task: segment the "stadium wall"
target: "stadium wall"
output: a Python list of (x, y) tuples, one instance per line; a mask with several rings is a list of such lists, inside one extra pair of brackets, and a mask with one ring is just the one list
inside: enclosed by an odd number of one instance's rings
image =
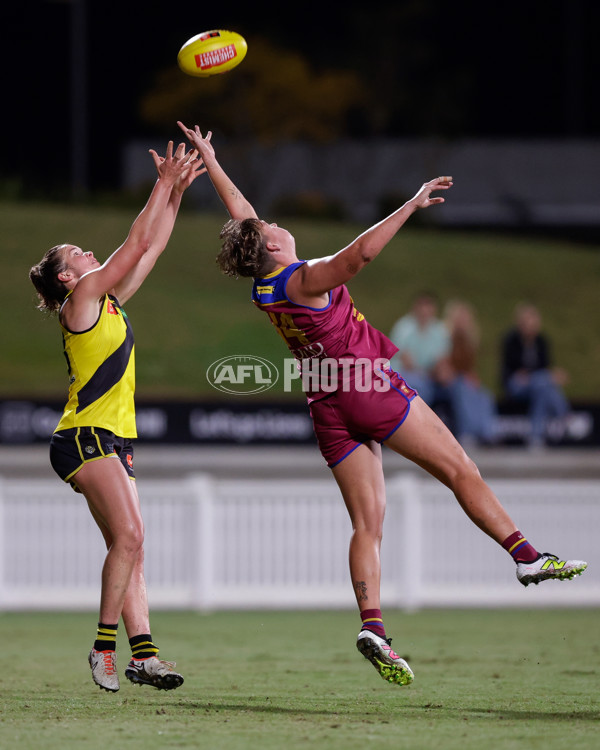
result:
[[(266, 401), (208, 402), (145, 401), (139, 398), (136, 402), (136, 419), (140, 443), (167, 444), (221, 445), (316, 444), (311, 419), (305, 402)], [(42, 443), (48, 443), (64, 408), (64, 401), (28, 399), (14, 400), (0, 400), (0, 445)], [(573, 410), (568, 422), (554, 420), (549, 423), (547, 439), (551, 445), (564, 447), (587, 447), (600, 445), (600, 403), (572, 403)], [(524, 405), (503, 401), (499, 403), (498, 438), (500, 445), (521, 445), (527, 440), (531, 427)], [(444, 422), (452, 429), (452, 417), (448, 410), (434, 405)]]

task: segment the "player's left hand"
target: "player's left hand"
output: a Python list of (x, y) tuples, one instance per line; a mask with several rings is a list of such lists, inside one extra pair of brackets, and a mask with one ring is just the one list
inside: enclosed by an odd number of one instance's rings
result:
[(199, 153), (203, 159), (207, 159), (214, 158), (215, 155), (214, 148), (211, 143), (212, 131), (208, 131), (204, 137), (198, 125), (194, 125), (194, 129), (188, 128), (185, 124), (180, 121), (176, 122), (188, 139), (190, 143)]
[[(207, 171), (202, 159), (198, 158), (198, 151), (195, 149), (191, 149), (186, 153), (184, 143), (180, 143), (173, 157), (174, 161), (178, 162), (184, 167), (177, 178), (173, 188), (176, 191), (181, 194), (186, 190), (199, 175)], [(159, 175), (161, 175), (161, 168), (166, 158), (159, 156), (155, 151), (150, 151)]]
[(440, 176), (428, 182), (424, 183), (420, 189), (410, 202), (417, 208), (426, 208), (435, 204), (443, 203), (445, 200), (442, 196), (431, 197), (431, 193), (436, 190), (445, 190), (453, 186), (452, 176)]

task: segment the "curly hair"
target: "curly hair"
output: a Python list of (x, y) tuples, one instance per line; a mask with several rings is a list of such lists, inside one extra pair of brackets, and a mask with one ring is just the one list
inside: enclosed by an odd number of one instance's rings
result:
[(36, 289), (39, 300), (38, 309), (43, 311), (54, 312), (58, 311), (68, 291), (66, 286), (58, 278), (58, 274), (68, 268), (63, 256), (63, 250), (69, 245), (64, 243), (55, 246), (46, 252), (41, 261), (30, 269), (29, 277)]
[(261, 230), (261, 224), (260, 220), (253, 218), (241, 220), (229, 220), (224, 226), (220, 234), (220, 238), (223, 242), (221, 249), (215, 260), (224, 274), (234, 277), (261, 277), (271, 270), (273, 264), (266, 249)]

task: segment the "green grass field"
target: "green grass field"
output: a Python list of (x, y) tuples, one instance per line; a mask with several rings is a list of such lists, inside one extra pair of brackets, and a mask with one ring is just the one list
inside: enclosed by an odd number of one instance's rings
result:
[[(394, 647), (408, 657), (417, 677), (411, 687), (388, 686), (354, 648), (359, 616), (352, 612), (155, 613), (152, 628), (163, 658), (176, 660), (186, 680), (182, 688), (169, 693), (132, 685), (124, 679), (118, 694), (102, 692), (92, 683), (86, 658), (95, 632), (95, 614), (7, 613), (0, 615), (0, 635), (4, 646), (1, 673), (0, 747), (20, 750), (176, 748), (260, 749), (313, 748), (320, 750), (363, 750), (367, 747), (437, 750), (597, 749), (599, 736), (600, 706), (598, 687), (600, 639), (597, 610), (534, 610), (386, 612), (387, 631), (395, 636)], [(119, 634), (120, 676), (128, 659), (127, 641), (123, 633)]]
[[(539, 305), (554, 346), (555, 360), (572, 374), (566, 393), (572, 398), (597, 399), (600, 382), (600, 316), (596, 315), (600, 274), (600, 248), (557, 240), (511, 237), (495, 233), (459, 232), (415, 227), (406, 226), (370, 267), (348, 285), (358, 308), (371, 323), (387, 333), (397, 318), (407, 311), (413, 295), (422, 288), (437, 290), (443, 303), (454, 297), (472, 301), (479, 314), (482, 329), (481, 374), (485, 385), (497, 390), (499, 339), (511, 322), (514, 304), (527, 297)], [(140, 292), (126, 306), (136, 334), (137, 387), (139, 397), (202, 398), (218, 396), (204, 377), (208, 366), (221, 357), (234, 354), (252, 354), (264, 357), (281, 367), (287, 350), (265, 316), (249, 303), (251, 284), (247, 279), (234, 281), (221, 275), (213, 261), (218, 250), (218, 233), (226, 217), (182, 212), (169, 246)], [(0, 291), (9, 319), (3, 327), (3, 363), (0, 372), (0, 393), (4, 396), (38, 395), (64, 398), (67, 384), (59, 331), (54, 319), (45, 319), (35, 308), (35, 293), (28, 279), (28, 270), (51, 245), (66, 241), (78, 244), (103, 260), (123, 241), (138, 209), (40, 204), (0, 203), (0, 221), (2, 228)], [(367, 227), (340, 223), (265, 217), (283, 223), (295, 234), (300, 257), (318, 257), (340, 249)], [(284, 391), (273, 389), (263, 395), (282, 397)], [(303, 398), (298, 389), (293, 398)]]

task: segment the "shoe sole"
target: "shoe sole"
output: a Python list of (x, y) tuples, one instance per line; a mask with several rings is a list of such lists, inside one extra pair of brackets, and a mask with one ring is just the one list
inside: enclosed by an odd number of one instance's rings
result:
[(367, 639), (361, 639), (357, 644), (358, 649), (364, 657), (372, 663), (383, 679), (392, 684), (403, 686), (410, 684), (414, 679), (414, 675), (410, 670), (395, 664), (386, 664), (378, 658), (379, 649), (376, 644)]
[(115, 693), (119, 691), (120, 687), (118, 688), (110, 688), (100, 684), (93, 678), (95, 684), (102, 690), (104, 690), (110, 693)]
[(536, 585), (542, 581), (551, 579), (560, 580), (570, 580), (584, 572), (588, 565), (586, 564), (580, 566), (571, 568), (566, 570), (548, 570), (525, 576), (519, 579), (524, 586), (527, 586), (532, 583)]
[(176, 673), (161, 676), (159, 675), (148, 677), (143, 677), (137, 672), (126, 668), (125, 675), (132, 683), (139, 685), (148, 685), (160, 690), (170, 690), (178, 688), (183, 684), (184, 680), (182, 676)]

